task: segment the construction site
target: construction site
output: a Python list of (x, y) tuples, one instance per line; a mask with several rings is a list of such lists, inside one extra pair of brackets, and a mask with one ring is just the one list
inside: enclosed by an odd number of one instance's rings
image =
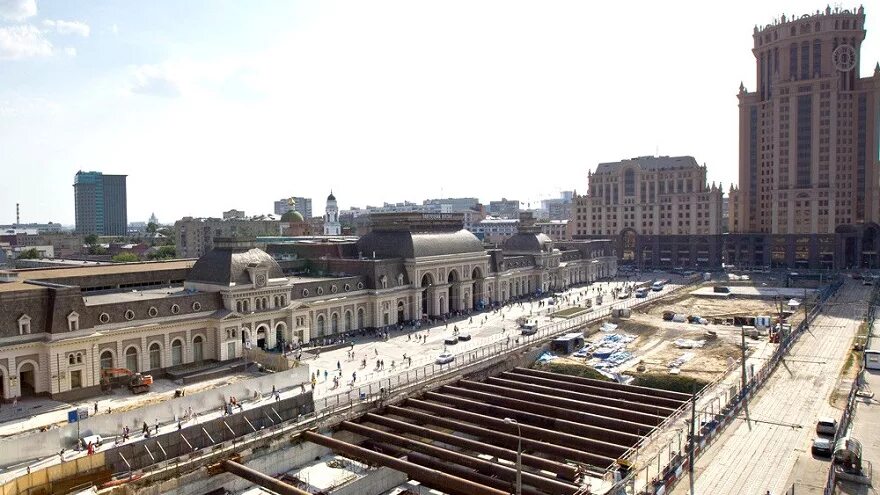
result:
[[(349, 393), (334, 407), (317, 408), (311, 394), (298, 395), (85, 457), (7, 483), (2, 494), (81, 493), (210, 495), (271, 493), (294, 494), (408, 494), (499, 495), (507, 493), (588, 495), (638, 493), (639, 476), (645, 476), (644, 489), (683, 457), (683, 425), (699, 404), (701, 417), (706, 417), (707, 398), (725, 387), (744, 355), (771, 354), (803, 318), (804, 307), (815, 303), (816, 291), (797, 289), (806, 296), (796, 301), (763, 295), (738, 296), (716, 282), (683, 286), (651, 300), (630, 299), (605, 317), (599, 315), (577, 331), (515, 344), (508, 353), (474, 360), (458, 371), (405, 387), (372, 390), (353, 401)], [(639, 380), (660, 375), (670, 380)]]

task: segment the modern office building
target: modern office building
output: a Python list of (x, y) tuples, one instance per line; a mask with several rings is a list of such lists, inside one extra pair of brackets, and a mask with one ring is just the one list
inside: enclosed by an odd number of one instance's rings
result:
[(755, 91), (749, 91), (741, 83), (739, 93), (739, 186), (730, 192), (728, 262), (733, 264), (837, 268), (861, 266), (880, 267), (880, 162), (877, 155), (880, 148), (880, 65), (875, 66), (872, 77), (860, 77), (861, 47), (866, 35), (864, 9), (849, 10), (827, 7), (823, 12), (790, 18), (782, 17), (770, 25), (754, 28), (752, 50), (756, 60)]
[(101, 236), (126, 236), (128, 227), (127, 214), (126, 175), (108, 175), (93, 171), (89, 172), (78, 171), (75, 177), (74, 184), (76, 232), (85, 235), (95, 234)]

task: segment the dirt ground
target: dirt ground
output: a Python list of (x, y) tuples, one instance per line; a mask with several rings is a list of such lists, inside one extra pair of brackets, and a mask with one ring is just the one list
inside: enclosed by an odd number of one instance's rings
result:
[[(750, 299), (713, 299), (693, 297), (686, 293), (676, 297), (662, 300), (633, 312), (632, 318), (609, 320), (618, 325), (616, 332), (638, 336), (636, 340), (628, 345), (627, 350), (635, 355), (618, 369), (634, 374), (638, 373), (639, 364), (644, 365), (644, 372), (669, 372), (669, 363), (686, 353), (693, 353), (693, 357), (679, 368), (682, 375), (712, 382), (725, 374), (731, 366), (735, 366), (741, 356), (741, 330), (739, 326), (710, 324), (704, 325), (663, 321), (662, 316), (664, 311), (707, 317), (714, 317), (738, 315), (775, 315), (778, 311), (773, 301)], [(702, 348), (680, 349), (674, 345), (675, 339), (707, 340)], [(601, 339), (602, 335), (597, 324), (591, 330), (590, 340)], [(583, 359), (563, 357), (560, 362), (585, 363)], [(789, 323), (797, 324), (802, 317), (797, 315), (789, 319)], [(711, 339), (705, 334), (709, 330), (716, 332), (717, 338)], [(747, 346), (755, 341), (747, 337)], [(760, 340), (766, 341), (768, 336), (761, 336)]]

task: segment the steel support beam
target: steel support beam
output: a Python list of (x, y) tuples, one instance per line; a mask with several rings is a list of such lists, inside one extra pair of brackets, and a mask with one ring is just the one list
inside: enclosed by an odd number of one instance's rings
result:
[[(479, 400), (485, 399), (491, 403), (491, 397), (502, 397), (524, 401), (535, 404), (552, 406), (584, 412), (608, 418), (617, 418), (647, 426), (654, 426), (659, 425), (665, 417), (652, 414), (648, 414), (625, 409), (558, 397), (551, 395), (517, 390), (504, 387), (477, 382), (461, 380), (463, 387), (447, 386), (441, 387), (441, 392), (449, 392), (455, 395), (464, 395)], [(469, 395), (475, 392), (480, 395)]]
[[(474, 424), (480, 422), (479, 415), (471, 413), (463, 413), (474, 418), (468, 418), (469, 422), (462, 422), (467, 419), (460, 417), (456, 420), (448, 419), (435, 414), (430, 414), (416, 410), (395, 406), (388, 406), (388, 413), (421, 422), (423, 424), (431, 424), (454, 431), (465, 433), (489, 442), (515, 449), (517, 445), (517, 436), (513, 434), (497, 432)], [(562, 459), (596, 467), (602, 471), (614, 462), (614, 458), (598, 455), (579, 449), (575, 449), (553, 443), (528, 438), (524, 435), (522, 442), (524, 449), (529, 451), (540, 452)], [(537, 430), (552, 434), (557, 432), (535, 428)]]
[(486, 384), (524, 391), (555, 396), (587, 403), (591, 402), (613, 407), (666, 417), (674, 413), (675, 409), (664, 406), (626, 399), (605, 396), (593, 393), (586, 393), (574, 390), (566, 385), (573, 385), (562, 382), (552, 385), (528, 383), (500, 378), (489, 377)]
[[(473, 452), (488, 454), (498, 458), (516, 462), (516, 451), (499, 447), (489, 443), (477, 441), (415, 425), (376, 414), (369, 413), (364, 416), (363, 420), (392, 429), (398, 432), (411, 434), (418, 437), (433, 440), (465, 449)], [(567, 481), (575, 481), (577, 470), (574, 466), (523, 453), (522, 457), (523, 465), (539, 470), (551, 471)]]
[[(511, 428), (501, 418), (509, 417), (515, 419), (519, 422), (524, 436), (540, 440), (551, 442), (608, 458), (613, 461), (627, 451), (631, 445), (622, 445), (610, 443), (563, 432), (570, 431), (580, 433), (583, 426), (578, 423), (548, 420), (539, 423), (541, 416), (516, 410), (500, 408), (500, 411), (489, 411), (487, 415), (482, 413), (476, 414), (440, 404), (436, 404), (414, 399), (407, 399), (406, 405), (449, 417), (470, 421), (477, 420), (484, 426), (491, 427), (495, 430), (512, 432)], [(603, 466), (597, 462), (596, 466)], [(536, 424), (541, 426), (532, 426)]]
[[(506, 491), (510, 493), (515, 493), (515, 488), (514, 484), (508, 483), (496, 478), (475, 472), (463, 466), (447, 463), (426, 455), (415, 452), (412, 452), (407, 455), (407, 459), (412, 462), (426, 467), (451, 474), (460, 477), (466, 477), (482, 484)], [(523, 486), (522, 491), (523, 495), (546, 495), (547, 492), (537, 490), (528, 486)], [(445, 489), (442, 487), (431, 487), (441, 491)]]
[(226, 460), (221, 462), (221, 467), (225, 470), (257, 485), (280, 495), (310, 495), (309, 492), (305, 491), (253, 469), (231, 460)]
[(563, 389), (594, 395), (600, 395), (673, 409), (677, 409), (682, 405), (687, 403), (678, 400), (615, 389), (590, 385), (579, 384), (553, 378), (545, 378), (518, 373), (508, 372), (504, 372), (497, 378), (539, 385), (550, 387), (558, 390)]
[(601, 431), (608, 432), (622, 432), (640, 436), (648, 435), (652, 431), (653, 426), (640, 424), (624, 420), (601, 416), (573, 409), (533, 403), (524, 400), (495, 396), (481, 392), (465, 390), (467, 395), (463, 393), (454, 395), (431, 392), (426, 393), (424, 398), (441, 402), (485, 414), (495, 415), (502, 409), (506, 412), (521, 413), (530, 413), (553, 419), (559, 419), (594, 427), (592, 436), (596, 437)]
[(682, 402), (689, 402), (691, 397), (689, 394), (646, 387), (626, 385), (610, 381), (605, 381), (555, 373), (519, 367), (512, 369), (511, 373), (516, 373), (553, 379), (572, 383), (596, 386), (611, 389), (637, 393), (647, 395), (672, 399)]
[[(516, 469), (476, 457), (424, 443), (402, 436), (389, 433), (360, 424), (348, 421), (343, 421), (340, 426), (344, 429), (375, 441), (389, 444), (418, 452), (474, 469), (500, 478), (509, 481), (516, 480)], [(577, 491), (578, 487), (572, 484), (528, 472), (522, 472), (523, 483), (548, 492), (570, 495)]]
[(508, 492), (490, 487), (409, 462), (401, 459), (377, 453), (355, 445), (309, 431), (301, 433), (301, 439), (320, 445), (349, 456), (379, 464), (404, 473), (416, 480), (429, 485), (443, 487), (455, 492), (472, 495), (507, 495)]

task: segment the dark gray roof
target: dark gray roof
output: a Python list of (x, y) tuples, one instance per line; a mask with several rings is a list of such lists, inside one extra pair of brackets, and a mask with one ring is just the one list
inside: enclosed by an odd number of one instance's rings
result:
[(502, 251), (506, 253), (536, 253), (548, 251), (552, 248), (552, 241), (545, 233), (531, 233), (521, 232), (512, 236), (505, 241), (502, 246)]
[(453, 232), (414, 233), (403, 231), (373, 231), (361, 237), (357, 243), (357, 248), (362, 257), (372, 257), (374, 253), (377, 258), (417, 258), (453, 254), (476, 253), (485, 253), (482, 243), (470, 232), (465, 229)]
[(634, 158), (617, 162), (600, 163), (596, 169), (596, 173), (605, 173), (612, 172), (621, 167), (627, 165), (635, 165), (639, 168), (647, 171), (677, 169), (687, 169), (700, 167), (694, 157), (690, 156), (681, 156), (677, 157), (661, 156), (659, 157), (647, 156)]
[(251, 265), (269, 267), (269, 278), (284, 278), (283, 272), (277, 262), (267, 253), (257, 248), (239, 247), (215, 247), (199, 259), (192, 268), (187, 279), (188, 282), (195, 282), (226, 286), (244, 284), (250, 284), (251, 280), (247, 268)]

